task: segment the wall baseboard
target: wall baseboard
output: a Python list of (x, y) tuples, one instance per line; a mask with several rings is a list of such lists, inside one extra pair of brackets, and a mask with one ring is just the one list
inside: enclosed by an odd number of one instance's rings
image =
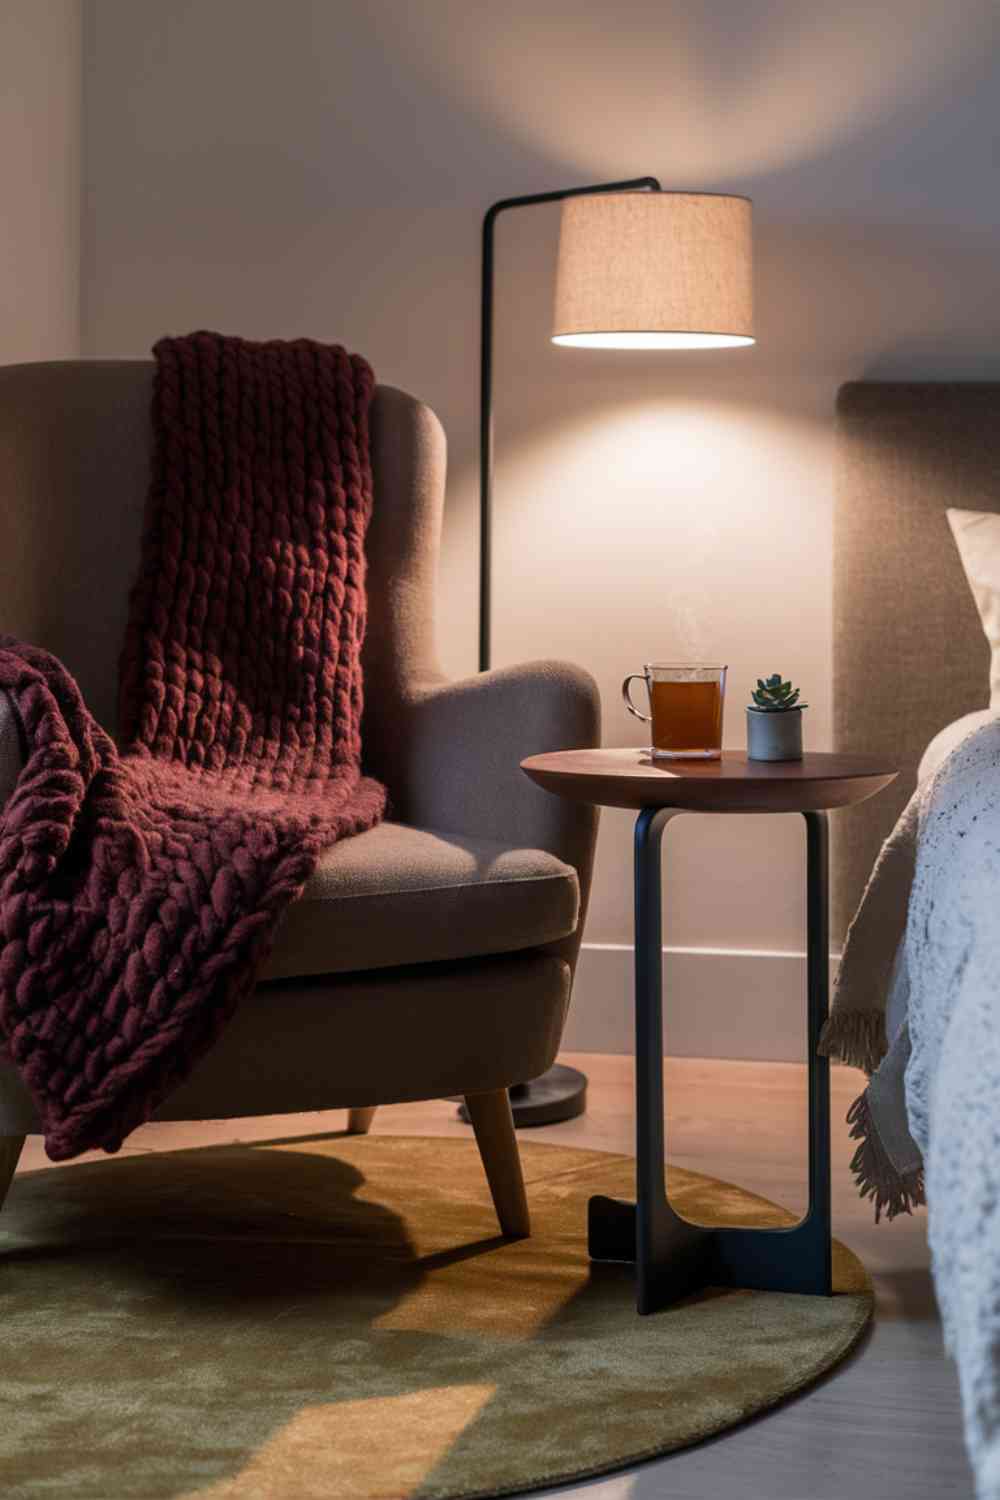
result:
[[(804, 953), (678, 948), (664, 950), (664, 1036), (667, 1055), (801, 1062), (805, 1055), (806, 962)], [(567, 1050), (630, 1054), (634, 1051), (633, 950), (630, 944), (583, 944), (562, 1046)], [(831, 976), (837, 957), (831, 954)]]

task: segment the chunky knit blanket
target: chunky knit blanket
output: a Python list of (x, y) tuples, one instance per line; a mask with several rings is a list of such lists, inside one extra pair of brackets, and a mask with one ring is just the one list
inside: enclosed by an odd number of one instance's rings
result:
[(88, 711), (66, 667), (39, 649), (0, 637), (0, 684), (16, 705), (25, 734), (26, 763), (0, 821), (0, 1041), (29, 1088), (43, 1119), (48, 1155), (58, 1161), (95, 1146), (112, 1151), (194, 1067), (252, 985), (284, 907), (301, 892), (323, 848), (378, 821), (385, 790), (360, 771), (361, 649), (365, 625), (365, 533), (373, 498), (367, 422), (374, 375), (362, 359), (311, 341), (261, 343), (202, 333), (160, 341), (155, 350), (154, 461), (139, 571), (121, 660), (119, 749)]
[(967, 1440), (979, 1500), (1000, 1500), (1000, 1071), (1000, 1024), (997, 1001), (1000, 966), (1000, 720), (995, 718), (968, 734), (918, 789), (882, 853), (845, 946), (836, 1003), (824, 1043), (830, 1055), (865, 1066), (873, 1075), (850, 1115), (859, 1144), (854, 1166), (860, 1188), (890, 1218), (926, 1198), (933, 1272), (947, 1348), (958, 1364)]

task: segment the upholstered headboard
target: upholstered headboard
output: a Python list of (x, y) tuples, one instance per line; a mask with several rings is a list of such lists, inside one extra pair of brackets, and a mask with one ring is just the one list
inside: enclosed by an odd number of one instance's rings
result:
[(880, 845), (914, 788), (918, 762), (932, 736), (955, 718), (988, 705), (989, 653), (945, 516), (948, 506), (1000, 512), (1000, 383), (870, 383), (846, 384), (839, 393), (834, 558), (834, 749), (887, 755), (903, 772), (893, 787), (868, 803), (838, 814), (834, 821), (834, 938), (841, 938), (851, 918)]

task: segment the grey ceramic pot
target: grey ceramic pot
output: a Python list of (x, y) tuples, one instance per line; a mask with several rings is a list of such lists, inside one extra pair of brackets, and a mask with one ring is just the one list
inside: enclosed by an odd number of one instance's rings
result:
[(798, 708), (778, 711), (767, 711), (748, 707), (746, 711), (748, 759), (765, 761), (784, 761), (801, 759), (803, 753), (802, 730), (802, 710)]

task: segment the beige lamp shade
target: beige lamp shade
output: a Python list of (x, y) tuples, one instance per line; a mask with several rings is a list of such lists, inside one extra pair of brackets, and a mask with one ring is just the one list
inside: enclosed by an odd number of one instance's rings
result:
[(567, 198), (562, 209), (552, 338), (557, 344), (612, 348), (704, 348), (753, 344), (752, 290), (751, 205), (747, 198), (726, 195), (646, 191), (630, 191)]

